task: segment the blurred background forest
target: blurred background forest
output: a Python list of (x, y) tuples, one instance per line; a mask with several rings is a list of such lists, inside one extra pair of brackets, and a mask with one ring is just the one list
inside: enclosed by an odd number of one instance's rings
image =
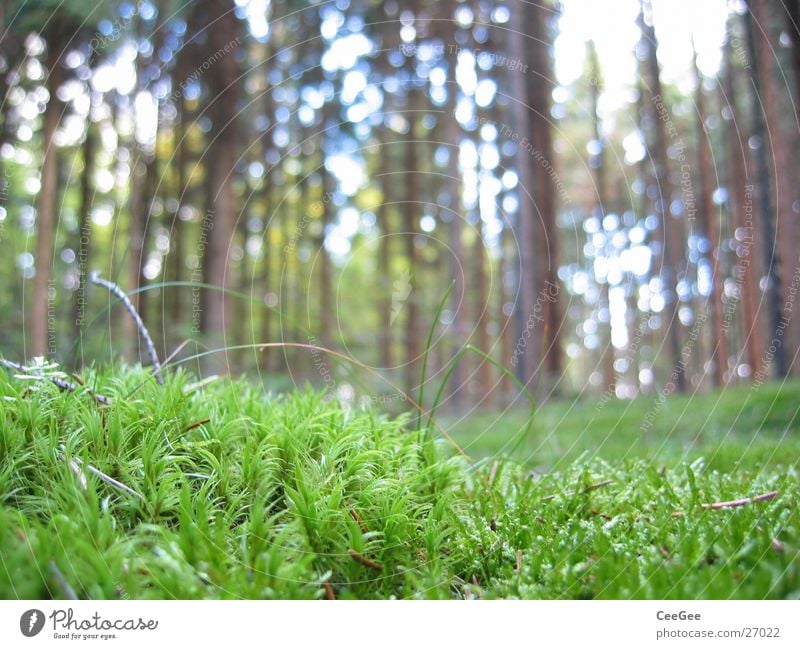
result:
[[(608, 399), (680, 392), (786, 377), (797, 371), (800, 325), (792, 314), (800, 278), (800, 184), (795, 179), (800, 153), (800, 0), (566, 0), (328, 1), (266, 0), (69, 0), (1, 0), (0, 66), (0, 355), (17, 362), (43, 355), (71, 369), (98, 363), (149, 362), (135, 327), (114, 296), (88, 280), (94, 270), (128, 292), (156, 341), (162, 359), (175, 352), (200, 372), (250, 373), (275, 390), (311, 383), (341, 395), (388, 403), (401, 398), (384, 379), (414, 394), (427, 350), (428, 381), (436, 387), (447, 378), (450, 406), (504, 407), (519, 397), (519, 387), (497, 367), (506, 367), (540, 396), (585, 394)], [(254, 344), (282, 342), (313, 346), (256, 348)], [(313, 347), (326, 347), (356, 361), (349, 363)], [(462, 352), (469, 344), (487, 356)]]

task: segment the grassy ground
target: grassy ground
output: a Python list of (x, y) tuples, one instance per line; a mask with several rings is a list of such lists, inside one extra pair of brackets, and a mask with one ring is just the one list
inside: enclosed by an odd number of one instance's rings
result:
[[(531, 436), (515, 457), (493, 460), (524, 423), (522, 414), (506, 415), (498, 423), (484, 415), (451, 425), (451, 433), (467, 447), (471, 460), (453, 453), (451, 447), (416, 430), (411, 419), (389, 419), (376, 411), (346, 410), (310, 391), (272, 400), (244, 381), (197, 385), (180, 372), (160, 387), (138, 370), (96, 380), (96, 388), (114, 402), (100, 406), (87, 392), (65, 393), (50, 384), (0, 375), (0, 597), (183, 598), (412, 598), (513, 597), (546, 598), (723, 598), (800, 597), (797, 432), (793, 429), (799, 387), (762, 388), (746, 403), (747, 391), (667, 402), (645, 432), (640, 426), (654, 404), (554, 404), (542, 409)], [(736, 508), (706, 509), (703, 504), (777, 492), (774, 498)]]

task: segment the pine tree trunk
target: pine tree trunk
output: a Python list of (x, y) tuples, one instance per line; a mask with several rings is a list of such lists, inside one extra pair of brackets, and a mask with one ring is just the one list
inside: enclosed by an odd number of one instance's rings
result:
[[(538, 188), (535, 177), (531, 152), (525, 145), (529, 145), (533, 126), (531, 111), (528, 107), (528, 81), (531, 76), (520, 73), (511, 75), (511, 93), (513, 97), (513, 133), (500, 133), (504, 137), (512, 137), (517, 143), (516, 164), (519, 180), (518, 190), (519, 202), (516, 225), (519, 254), (519, 297), (515, 306), (516, 336), (518, 343), (510, 363), (516, 368), (518, 379), (530, 390), (536, 385), (539, 372), (543, 342), (543, 327), (533, 319), (537, 290), (544, 280), (544, 273), (540, 270), (541, 256), (537, 254), (536, 241), (541, 238), (540, 220), (534, 201)], [(521, 62), (527, 60), (530, 43), (521, 30), (513, 29), (510, 35), (512, 56)], [(517, 25), (527, 24), (523, 3), (514, 3), (511, 8), (512, 15), (511, 23)]]
[(59, 156), (54, 137), (61, 118), (62, 105), (56, 94), (64, 78), (61, 58), (63, 51), (63, 40), (56, 28), (50, 33), (46, 63), (48, 75), (45, 83), (49, 97), (43, 117), (42, 130), (42, 142), (43, 154), (40, 189), (37, 199), (37, 236), (34, 279), (30, 323), (31, 339), (30, 356), (43, 356), (55, 352), (55, 334), (48, 325), (48, 315), (50, 299), (49, 288), (55, 244), (55, 231), (56, 209), (59, 192)]
[(782, 327), (780, 336), (782, 340), (784, 368), (780, 376), (790, 373), (794, 354), (798, 347), (798, 318), (794, 316), (792, 290), (798, 291), (798, 253), (797, 216), (792, 208), (797, 197), (795, 171), (791, 154), (800, 148), (800, 139), (796, 122), (792, 118), (789, 129), (786, 124), (782, 88), (789, 89), (785, 84), (779, 85), (778, 78), (785, 79), (785, 75), (777, 58), (781, 49), (779, 27), (775, 22), (775, 7), (765, 0), (752, 0), (753, 16), (759, 26), (756, 36), (758, 51), (758, 72), (763, 91), (761, 98), (766, 120), (766, 138), (762, 145), (772, 152), (771, 159), (774, 164), (772, 177), (773, 185), (777, 251), (777, 272), (780, 278), (781, 318)]
[[(232, 289), (232, 279), (229, 269), (229, 249), (233, 242), (236, 219), (236, 208), (233, 184), (234, 168), (237, 156), (237, 112), (238, 68), (234, 52), (223, 54), (209, 71), (210, 109), (213, 125), (209, 136), (210, 142), (207, 154), (211, 200), (209, 207), (212, 214), (213, 227), (208, 234), (208, 244), (204, 258), (204, 282), (223, 290)], [(231, 319), (231, 297), (219, 290), (205, 290), (202, 329), (210, 349), (221, 349), (225, 343), (225, 330)], [(222, 50), (238, 37), (238, 22), (232, 8), (223, 2), (207, 0), (210, 52)], [(226, 371), (227, 363), (224, 355), (219, 353), (207, 357), (206, 367), (210, 371)]]
[[(761, 143), (755, 151), (756, 179), (757, 194), (759, 200), (760, 232), (764, 249), (764, 262), (767, 269), (767, 307), (770, 325), (770, 347), (776, 347), (772, 360), (773, 372), (777, 377), (786, 377), (788, 369), (784, 345), (781, 336), (783, 326), (782, 315), (782, 284), (779, 271), (780, 263), (774, 220), (775, 206), (767, 152), (768, 133), (762, 106), (766, 98), (762, 91), (762, 81), (765, 76), (765, 62), (761, 60), (762, 52), (757, 42), (755, 16), (749, 10), (745, 16), (745, 21), (750, 59), (751, 102), (752, 135)], [(751, 9), (756, 4), (751, 2)]]
[[(87, 287), (87, 277), (90, 264), (90, 256), (92, 235), (91, 226), (91, 214), (95, 192), (93, 181), (97, 143), (96, 127), (91, 120), (91, 110), (87, 124), (85, 137), (82, 147), (83, 170), (80, 181), (80, 203), (78, 219), (79, 223), (78, 232), (78, 286), (74, 296), (71, 322), (72, 326), (72, 336), (75, 352), (73, 363), (76, 367), (81, 367), (83, 363), (83, 327), (85, 323)], [(94, 105), (94, 93), (91, 93), (92, 103)]]
[(419, 307), (418, 280), (416, 276), (420, 271), (416, 248), (416, 240), (419, 220), (420, 190), (417, 151), (418, 144), (415, 140), (415, 127), (417, 120), (418, 92), (414, 89), (408, 89), (408, 119), (410, 123), (405, 149), (405, 165), (407, 194), (404, 203), (405, 251), (408, 274), (407, 283), (403, 281), (393, 291), (393, 306), (395, 310), (399, 308), (406, 312), (405, 341), (405, 385), (409, 394), (413, 393), (419, 382), (422, 350), (421, 345), (421, 334), (419, 322)]
[(725, 44), (723, 54), (725, 69), (721, 94), (723, 107), (727, 112), (724, 126), (725, 154), (727, 169), (728, 204), (732, 221), (742, 237), (735, 252), (737, 256), (734, 273), (734, 279), (739, 289), (741, 305), (740, 315), (745, 358), (751, 375), (761, 375), (764, 344), (761, 323), (759, 318), (760, 280), (762, 266), (760, 252), (755, 241), (752, 199), (746, 212), (748, 178), (745, 160), (747, 145), (745, 135), (739, 131), (739, 125), (744, 121), (736, 101), (738, 89), (735, 82), (735, 71), (732, 48), (728, 39)]
[(563, 353), (560, 340), (562, 323), (558, 272), (559, 246), (556, 187), (558, 180), (552, 138), (550, 109), (554, 75), (550, 52), (552, 37), (549, 20), (553, 10), (545, 2), (527, 4), (531, 38), (528, 44), (530, 52), (531, 69), (525, 77), (530, 77), (528, 85), (532, 140), (538, 156), (534, 168), (534, 185), (537, 191), (535, 199), (539, 215), (539, 228), (535, 235), (534, 249), (540, 265), (538, 291), (544, 307), (544, 324), (543, 337), (544, 371), (548, 391), (555, 390), (563, 370)]

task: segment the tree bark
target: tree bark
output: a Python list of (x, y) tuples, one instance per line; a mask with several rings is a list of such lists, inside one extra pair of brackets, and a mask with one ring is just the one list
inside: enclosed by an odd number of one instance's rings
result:
[(40, 190), (37, 199), (37, 238), (30, 327), (31, 335), (30, 356), (43, 356), (55, 352), (55, 333), (48, 324), (48, 313), (51, 299), (49, 282), (53, 265), (55, 238), (56, 207), (59, 193), (59, 154), (54, 138), (61, 117), (62, 105), (56, 94), (64, 79), (64, 75), (61, 60), (64, 44), (63, 39), (58, 29), (53, 29), (48, 37), (46, 63), (48, 75), (45, 83), (49, 97), (43, 117), (42, 132), (42, 143), (43, 153)]
[(779, 271), (780, 263), (780, 254), (777, 243), (774, 220), (775, 206), (767, 154), (768, 135), (762, 105), (767, 100), (762, 91), (762, 81), (767, 74), (765, 62), (761, 60), (762, 52), (757, 41), (755, 24), (757, 20), (751, 10), (757, 5), (751, 1), (745, 19), (749, 53), (751, 61), (750, 72), (752, 109), (751, 108), (752, 133), (759, 142), (759, 146), (755, 151), (755, 160), (761, 224), (761, 232), (764, 258), (763, 260), (767, 270), (767, 307), (769, 315), (771, 341), (770, 346), (776, 348), (773, 356), (774, 374), (778, 377), (786, 377), (788, 370), (782, 332), (784, 327), (782, 311), (782, 283)]
[(772, 170), (777, 249), (777, 272), (780, 278), (781, 317), (784, 372), (788, 374), (791, 370), (794, 353), (798, 346), (798, 319), (793, 312), (793, 297), (790, 291), (798, 289), (798, 234), (793, 204), (798, 197), (796, 189), (795, 172), (792, 153), (800, 148), (800, 139), (796, 122), (792, 118), (789, 129), (786, 122), (784, 106), (788, 105), (789, 87), (779, 85), (779, 79), (785, 79), (778, 56), (781, 49), (780, 40), (780, 26), (776, 24), (775, 6), (765, 0), (751, 0), (752, 9), (758, 28), (754, 34), (757, 43), (758, 53), (759, 76), (763, 91), (761, 100), (766, 120), (766, 137), (762, 145), (772, 152), (771, 159), (774, 163)]
[[(527, 105), (528, 101), (527, 75), (520, 73), (511, 76), (511, 90), (513, 106), (513, 133), (500, 133), (505, 137), (511, 137), (516, 143), (516, 167), (519, 179), (518, 184), (519, 207), (516, 221), (517, 239), (519, 247), (518, 259), (519, 273), (518, 299), (515, 305), (516, 337), (519, 342), (511, 363), (516, 368), (518, 378), (529, 390), (536, 384), (540, 368), (543, 339), (542, 327), (533, 319), (537, 288), (543, 282), (545, 274), (541, 269), (541, 256), (536, 254), (536, 231), (541, 232), (540, 219), (534, 202), (537, 190), (531, 152), (524, 144), (529, 144), (533, 126), (532, 114)], [(528, 60), (529, 41), (520, 29), (513, 29), (510, 35), (512, 56), (520, 61)], [(512, 15), (511, 22), (516, 25), (526, 25), (526, 13), (523, 3), (514, 3), (511, 8)]]
[(418, 386), (420, 375), (420, 366), (422, 350), (419, 317), (419, 300), (417, 275), (420, 269), (416, 248), (416, 240), (420, 215), (419, 210), (421, 196), (419, 179), (420, 175), (417, 153), (418, 144), (415, 139), (416, 112), (418, 104), (418, 90), (410, 88), (408, 92), (408, 111), (407, 116), (410, 125), (405, 146), (405, 166), (407, 191), (405, 205), (404, 233), (405, 251), (408, 274), (406, 284), (401, 280), (401, 286), (396, 286), (393, 292), (393, 307), (406, 310), (405, 341), (406, 350), (405, 383), (409, 394)]
[[(205, 290), (202, 329), (210, 349), (221, 349), (226, 341), (225, 330), (231, 319), (231, 297), (223, 292), (232, 288), (232, 279), (229, 269), (229, 250), (235, 236), (236, 210), (233, 181), (238, 142), (236, 101), (239, 87), (237, 63), (233, 52), (226, 52), (209, 71), (210, 109), (213, 124), (209, 134), (210, 140), (207, 155), (211, 201), (209, 206), (213, 227), (208, 234), (208, 244), (203, 262), (204, 282), (215, 286), (218, 290)], [(209, 48), (213, 53), (222, 50), (238, 37), (238, 25), (233, 6), (226, 2), (207, 0)], [(227, 371), (227, 358), (218, 353), (207, 357), (206, 367), (210, 371)]]
[(81, 367), (83, 363), (83, 337), (82, 333), (85, 316), (87, 279), (90, 260), (92, 234), (91, 227), (91, 212), (93, 205), (95, 191), (93, 181), (95, 170), (95, 159), (97, 144), (97, 135), (95, 126), (91, 119), (91, 105), (95, 103), (94, 93), (90, 91), (92, 97), (84, 142), (82, 148), (83, 169), (80, 182), (80, 191), (78, 241), (78, 286), (73, 299), (72, 320), (71, 318), (73, 344), (75, 348), (74, 363), (77, 367)]
[(739, 131), (739, 124), (743, 123), (743, 117), (737, 105), (738, 89), (735, 82), (735, 68), (733, 60), (733, 51), (728, 37), (722, 53), (725, 67), (721, 92), (722, 106), (727, 112), (724, 125), (725, 155), (727, 171), (728, 204), (732, 220), (742, 240), (737, 240), (734, 280), (737, 284), (742, 307), (739, 313), (742, 331), (743, 351), (752, 376), (762, 374), (763, 336), (759, 313), (761, 262), (759, 251), (755, 243), (752, 199), (748, 211), (746, 207), (749, 181), (747, 176), (745, 135)]
[(556, 164), (553, 146), (550, 111), (554, 75), (551, 57), (552, 36), (550, 22), (553, 11), (552, 6), (542, 2), (532, 2), (527, 5), (531, 38), (528, 44), (531, 66), (528, 84), (528, 101), (531, 111), (531, 134), (537, 157), (534, 167), (534, 187), (538, 190), (535, 198), (540, 220), (540, 227), (533, 245), (539, 260), (541, 277), (538, 288), (541, 295), (548, 294), (549, 298), (543, 300), (545, 321), (543, 335), (544, 372), (547, 378), (547, 391), (555, 390), (563, 369), (563, 351), (561, 345), (561, 313), (558, 271), (559, 241), (557, 222), (557, 200), (556, 191), (558, 179), (555, 169)]

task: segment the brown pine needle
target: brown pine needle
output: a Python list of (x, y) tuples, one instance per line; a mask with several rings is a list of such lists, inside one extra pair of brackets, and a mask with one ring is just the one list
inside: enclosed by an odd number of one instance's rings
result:
[(205, 418), (191, 424), (184, 429), (184, 432), (187, 432), (200, 426), (206, 424), (210, 422), (210, 418)]
[(609, 485), (613, 483), (613, 480), (610, 479), (586, 486), (583, 491), (586, 492), (592, 491)]
[(381, 564), (351, 549), (348, 549), (348, 554), (357, 562), (366, 567), (376, 571), (381, 571), (383, 567)]
[(350, 509), (349, 512), (350, 515), (357, 524), (364, 534), (370, 532), (363, 520), (359, 515), (354, 509)]
[(772, 500), (779, 495), (779, 491), (776, 490), (753, 497), (744, 498), (736, 500), (719, 502), (708, 504), (701, 504), (701, 508), (715, 510), (725, 508), (732, 508), (739, 507), (753, 503)]

